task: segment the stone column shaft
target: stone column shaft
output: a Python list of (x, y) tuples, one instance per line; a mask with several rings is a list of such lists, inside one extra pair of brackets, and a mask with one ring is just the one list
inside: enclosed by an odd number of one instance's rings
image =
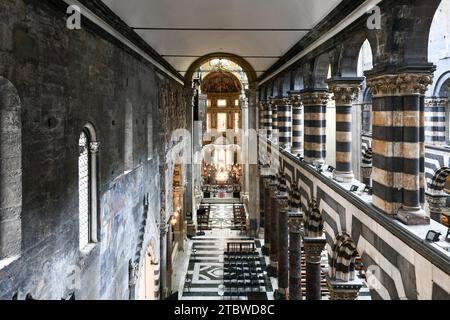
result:
[(292, 106), (292, 145), (291, 150), (292, 154), (297, 155), (303, 155), (303, 131), (302, 126), (303, 106), (301, 102), (300, 93), (298, 92), (289, 92), (290, 97)]
[(270, 177), (263, 177), (263, 184), (264, 186), (263, 191), (264, 213), (264, 245), (262, 251), (264, 255), (269, 256), (270, 252), (271, 242), (271, 223), (272, 225), (271, 216), (271, 209), (272, 211), (271, 202), (271, 192), (269, 187), (270, 183)]
[(432, 83), (432, 73), (401, 73), (403, 74), (379, 75), (369, 76), (367, 83), (373, 93), (373, 187), (373, 204), (378, 208), (388, 214), (397, 214), (397, 218), (406, 224), (429, 224), (430, 220), (422, 208), (425, 200), (424, 150), (424, 94), (428, 85)]
[(269, 276), (275, 277), (277, 276), (278, 256), (278, 240), (279, 236), (278, 232), (278, 208), (276, 199), (278, 194), (278, 183), (273, 180), (269, 187), (270, 191), (271, 216), (270, 239), (270, 265), (267, 271)]
[(446, 145), (446, 110), (447, 98), (429, 98), (425, 100), (425, 141), (430, 144), (437, 145)]
[(278, 223), (279, 227), (278, 252), (278, 288), (276, 292), (276, 298), (280, 300), (287, 300), (288, 295), (289, 279), (289, 263), (288, 244), (289, 240), (288, 223), (288, 211), (289, 203), (288, 199), (287, 194), (280, 193), (280, 195), (277, 199), (279, 211)]
[(270, 102), (272, 113), (271, 112), (272, 118), (272, 135), (271, 137), (273, 142), (276, 144), (278, 143), (278, 133), (279, 135), (278, 126), (278, 114), (277, 103), (275, 98), (271, 98), (271, 102)]
[(324, 238), (312, 238), (304, 237), (304, 244), (306, 259), (306, 300), (322, 300), (321, 281), (321, 254), (324, 249), (326, 241)]
[(280, 99), (276, 102), (278, 103), (277, 108), (278, 115), (277, 117), (278, 125), (279, 141), (279, 145), (283, 148), (290, 149), (292, 144), (292, 108), (289, 99)]
[(314, 165), (325, 163), (326, 153), (326, 111), (329, 95), (326, 89), (308, 89), (301, 91), (301, 97), (304, 107), (304, 124), (305, 138), (304, 151), (305, 161)]
[(336, 102), (336, 169), (334, 173), (334, 177), (337, 181), (344, 182), (351, 182), (354, 177), (352, 165), (352, 107), (353, 103), (358, 97), (360, 85), (364, 79), (362, 78), (333, 78), (327, 81), (330, 90), (334, 95), (334, 99)]
[(289, 300), (302, 300), (301, 279), (301, 226), (303, 215), (298, 212), (290, 212), (289, 215)]

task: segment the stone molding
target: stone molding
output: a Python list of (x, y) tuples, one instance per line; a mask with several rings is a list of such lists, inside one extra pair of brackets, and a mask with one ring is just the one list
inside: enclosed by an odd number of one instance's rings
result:
[(303, 218), (299, 216), (295, 216), (291, 217), (290, 215), (289, 220), (289, 232), (292, 233), (297, 234), (301, 233), (301, 229), (302, 223)]
[(89, 146), (90, 152), (93, 153), (97, 153), (99, 152), (100, 144), (99, 142), (91, 142)]
[(371, 88), (374, 97), (405, 95), (425, 95), (426, 92), (429, 85), (433, 84), (433, 75), (424, 73), (405, 73), (401, 74), (392, 74), (369, 77), (367, 80), (367, 86)]
[(330, 95), (329, 92), (325, 91), (320, 91), (322, 92), (302, 92), (301, 95), (301, 99), (302, 101), (304, 106), (320, 106), (327, 105), (329, 100)]
[(304, 238), (304, 246), (306, 258), (307, 262), (315, 264), (317, 264), (321, 263), (321, 254), (325, 248), (326, 240), (321, 238)]
[(352, 105), (358, 98), (360, 90), (360, 84), (347, 84), (329, 83), (329, 90), (334, 94), (332, 98), (336, 101), (336, 106), (345, 105)]

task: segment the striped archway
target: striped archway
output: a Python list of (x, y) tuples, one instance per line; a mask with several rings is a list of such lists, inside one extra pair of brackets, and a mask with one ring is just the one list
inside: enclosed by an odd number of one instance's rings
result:
[(306, 213), (304, 223), (305, 236), (313, 238), (319, 238), (323, 236), (324, 225), (324, 221), (316, 200), (312, 200)]
[(334, 245), (332, 251), (330, 258), (330, 269), (329, 273), (331, 278), (333, 279), (347, 282), (355, 280), (355, 262), (358, 255), (356, 243), (353, 240), (348, 234), (344, 233), (337, 237)]
[(432, 193), (439, 193), (443, 191), (444, 189), (447, 178), (450, 176), (450, 168), (448, 167), (441, 167), (441, 168), (437, 170), (434, 174), (433, 178), (431, 180), (428, 185), (428, 191)]

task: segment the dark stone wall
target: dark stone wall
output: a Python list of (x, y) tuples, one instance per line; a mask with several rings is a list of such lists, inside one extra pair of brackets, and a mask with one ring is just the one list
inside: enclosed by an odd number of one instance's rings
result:
[[(29, 293), (36, 299), (60, 299), (75, 291), (76, 299), (128, 299), (128, 265), (139, 250), (138, 235), (142, 226), (145, 196), (149, 193), (149, 213), (143, 247), (152, 242), (158, 255), (159, 239), (157, 224), (160, 218), (161, 199), (160, 194), (160, 167), (167, 168), (163, 154), (170, 149), (170, 131), (185, 126), (182, 86), (161, 74), (151, 65), (111, 39), (104, 33), (82, 19), (82, 30), (67, 30), (66, 25), (66, 14), (53, 6), (50, 1), (34, 0), (1, 0), (0, 5), (0, 76), (6, 78), (16, 87), (21, 101), (22, 119), (22, 238), (20, 258), (0, 270), (0, 299), (11, 299), (16, 292), (21, 300)], [(83, 127), (88, 121), (94, 125), (100, 145), (99, 158), (99, 191), (100, 241), (87, 256), (81, 256), (78, 243), (78, 139)], [(133, 105), (133, 150), (134, 170), (124, 175), (124, 114), (127, 101)], [(148, 150), (148, 122), (153, 120), (153, 150)]]

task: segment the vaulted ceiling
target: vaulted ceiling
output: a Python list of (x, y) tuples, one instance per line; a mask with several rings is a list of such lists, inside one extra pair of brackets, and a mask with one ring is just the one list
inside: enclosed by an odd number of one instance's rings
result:
[(224, 52), (236, 54), (246, 59), (260, 75), (272, 65), (296, 43), (304, 36), (341, 2), (340, 0), (182, 0), (104, 0), (102, 1), (131, 27), (176, 69), (184, 76), (185, 72), (197, 58), (213, 52)]

